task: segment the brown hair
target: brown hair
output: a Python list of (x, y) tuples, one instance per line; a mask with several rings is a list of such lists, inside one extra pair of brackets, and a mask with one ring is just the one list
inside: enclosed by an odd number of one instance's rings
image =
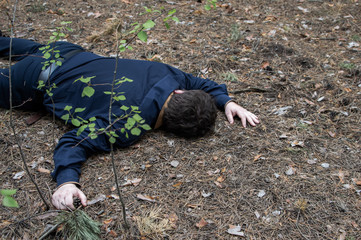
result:
[(163, 129), (183, 137), (187, 137), (187, 138), (204, 136), (208, 132), (214, 128), (215, 121), (217, 113), (217, 109), (213, 98), (207, 93), (201, 90), (188, 90), (180, 94), (174, 94), (168, 103), (168, 107), (164, 110), (163, 123)]

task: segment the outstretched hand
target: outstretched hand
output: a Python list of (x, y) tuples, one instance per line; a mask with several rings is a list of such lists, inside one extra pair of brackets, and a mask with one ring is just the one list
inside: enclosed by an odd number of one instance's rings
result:
[(232, 124), (234, 123), (234, 117), (237, 115), (241, 120), (243, 127), (245, 127), (247, 126), (247, 122), (252, 126), (256, 126), (259, 122), (258, 117), (254, 114), (248, 111), (242, 107), (237, 104), (233, 102), (229, 102), (225, 107), (225, 112), (227, 119), (231, 125)]
[(74, 205), (73, 204), (73, 198), (76, 197), (80, 200), (83, 206), (86, 206), (87, 200), (86, 196), (85, 195), (75, 184), (71, 183), (67, 184), (65, 184), (56, 190), (52, 196), (52, 203), (54, 207), (60, 210), (65, 210), (69, 208), (71, 209), (75, 209)]

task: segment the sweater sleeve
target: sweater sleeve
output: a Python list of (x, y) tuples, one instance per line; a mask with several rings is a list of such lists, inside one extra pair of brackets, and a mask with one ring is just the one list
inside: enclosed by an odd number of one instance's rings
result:
[[(103, 152), (109, 152), (110, 148), (109, 137), (105, 134), (99, 134), (96, 139), (92, 139), (88, 136), (89, 132), (89, 129), (84, 130), (79, 136), (77, 135), (78, 127), (64, 134), (60, 140), (54, 152), (54, 156), (53, 157), (55, 165), (54, 171), (51, 174), (54, 179), (57, 183), (57, 186), (67, 182), (79, 182), (81, 171), (81, 165), (86, 161), (88, 157), (96, 153)], [(140, 137), (131, 134), (127, 137), (118, 130), (116, 132), (119, 136), (119, 137), (114, 145), (116, 147), (127, 147), (136, 141)], [(106, 127), (109, 123), (96, 120), (96, 128)], [(114, 129), (120, 129), (125, 123), (124, 119), (114, 124)], [(140, 135), (144, 134), (146, 130), (140, 129), (141, 131)]]
[(216, 104), (218, 108), (223, 109), (226, 103), (231, 99), (228, 95), (227, 89), (225, 84), (219, 84), (209, 79), (206, 79), (195, 77), (193, 75), (186, 73), (184, 73), (185, 79), (184, 78), (185, 89), (190, 90), (199, 89), (197, 90), (202, 90), (208, 93), (212, 96), (214, 97)]

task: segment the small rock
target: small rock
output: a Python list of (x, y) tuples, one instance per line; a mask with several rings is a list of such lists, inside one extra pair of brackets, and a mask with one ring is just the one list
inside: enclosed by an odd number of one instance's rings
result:
[(329, 168), (330, 164), (329, 166), (329, 163), (323, 163), (320, 165), (324, 168)]
[(266, 192), (264, 190), (260, 190), (258, 194), (256, 195), (260, 198), (263, 198), (261, 197), (265, 196)]
[(285, 174), (290, 176), (291, 175), (295, 174), (295, 169), (292, 167), (290, 167), (285, 173)]
[(175, 160), (171, 161), (170, 164), (171, 166), (176, 168), (179, 164), (179, 161)]

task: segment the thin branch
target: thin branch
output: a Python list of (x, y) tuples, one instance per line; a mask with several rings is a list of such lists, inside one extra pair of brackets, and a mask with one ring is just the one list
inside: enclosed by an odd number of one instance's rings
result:
[[(124, 224), (124, 229), (129, 229), (129, 226), (126, 217), (126, 211), (125, 204), (121, 195), (118, 180), (116, 168), (115, 164), (114, 155), (113, 143), (110, 142), (112, 166), (113, 171), (117, 190), (120, 202), (121, 202), (122, 208), (122, 212)], [(118, 30), (119, 24), (116, 29), (116, 41), (117, 45), (116, 58), (114, 73), (111, 91), (113, 93), (115, 88), (115, 83), (116, 79), (117, 69), (119, 57), (119, 51), (118, 34)], [(110, 97), (109, 114), (109, 125), (112, 126), (112, 112), (113, 94)], [(109, 128), (112, 129), (112, 128), (113, 127)]]
[(15, 140), (19, 150), (20, 154), (24, 167), (24, 168), (33, 184), (34, 184), (42, 200), (46, 206), (47, 209), (51, 208), (50, 207), (43, 196), (42, 193), (37, 184), (33, 178), (27, 166), (25, 156), (23, 152), (19, 137), (18, 138), (13, 120), (13, 115), (12, 88), (12, 84), (11, 80), (12, 80), (11, 68), (12, 58), (11, 60), (12, 48), (12, 42), (14, 34), (13, 31), (13, 25), (15, 21), (15, 17), (16, 9), (18, 1), (16, 0), (15, 4), (14, 5), (13, 16), (11, 20), (10, 18), (11, 24), (11, 31), (9, 47), (9, 95), (10, 115), (10, 127), (14, 135)]

